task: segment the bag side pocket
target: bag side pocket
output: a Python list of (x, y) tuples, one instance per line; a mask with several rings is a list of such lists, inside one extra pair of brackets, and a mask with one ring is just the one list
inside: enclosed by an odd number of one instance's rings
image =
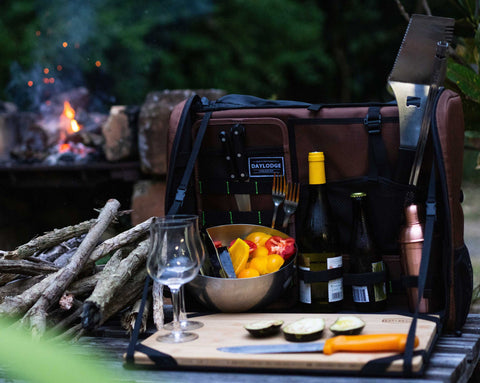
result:
[(461, 328), (465, 322), (470, 309), (473, 292), (473, 271), (470, 257), (468, 249), (464, 244), (461, 248), (455, 249), (454, 254), (454, 294), (455, 300), (454, 304), (455, 310), (455, 330), (461, 329)]

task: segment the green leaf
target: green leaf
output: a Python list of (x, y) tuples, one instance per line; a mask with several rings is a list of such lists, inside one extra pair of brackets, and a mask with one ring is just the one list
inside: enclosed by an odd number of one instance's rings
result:
[[(480, 24), (479, 24), (476, 31), (474, 39), (475, 44), (476, 48), (476, 52), (477, 58), (478, 60), (478, 55), (480, 51)], [(478, 62), (477, 63), (478, 65)]]
[(29, 382), (46, 383), (58, 383), (62, 382), (77, 383), (106, 383), (114, 381), (113, 376), (104, 369), (98, 369), (98, 356), (91, 355), (91, 360), (74, 353), (70, 346), (45, 340), (39, 341), (33, 341), (30, 333), (23, 330), (8, 326), (7, 322), (0, 320), (0, 364), (10, 378), (21, 379)]
[(447, 69), (447, 77), (458, 86), (458, 87), (464, 94), (468, 98), (477, 103), (480, 103), (480, 77), (478, 73), (468, 67), (454, 62), (449, 62)]

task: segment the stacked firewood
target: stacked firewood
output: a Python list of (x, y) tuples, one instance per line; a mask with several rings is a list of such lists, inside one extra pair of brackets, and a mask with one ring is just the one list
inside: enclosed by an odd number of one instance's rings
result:
[[(135, 308), (141, 294), (146, 276), (146, 261), (148, 253), (150, 219), (116, 235), (105, 236), (107, 229), (113, 225), (119, 216), (131, 212), (119, 211), (120, 203), (113, 199), (108, 201), (99, 213), (98, 218), (83, 222), (76, 225), (54, 230), (36, 238), (12, 251), (0, 251), (0, 316), (12, 318), (17, 324), (29, 327), (34, 337), (40, 337), (47, 333), (57, 336), (79, 337), (86, 331), (96, 328), (116, 314), (121, 313), (126, 315), (128, 327), (135, 321)], [(101, 258), (109, 260), (101, 266), (96, 264)]]

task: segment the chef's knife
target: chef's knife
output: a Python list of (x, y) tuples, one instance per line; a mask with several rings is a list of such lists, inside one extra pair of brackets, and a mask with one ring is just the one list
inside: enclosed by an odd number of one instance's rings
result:
[(400, 146), (397, 170), (395, 180), (404, 183), (408, 182), (414, 159), (423, 118), (425, 111), (433, 73), (435, 67), (437, 42), (442, 41), (450, 44), (453, 38), (454, 19), (421, 15), (412, 15), (388, 81), (394, 93), (398, 104), (400, 132)]
[[(321, 342), (307, 343), (291, 343), (281, 344), (236, 346), (228, 347), (221, 347), (216, 350), (225, 352), (253, 354), (286, 353), (322, 352), (327, 355), (342, 351), (349, 352), (404, 352), (407, 339), (407, 334), (370, 334), (368, 335), (345, 335), (332, 337)], [(418, 337), (415, 337), (414, 347), (417, 347), (419, 343)]]

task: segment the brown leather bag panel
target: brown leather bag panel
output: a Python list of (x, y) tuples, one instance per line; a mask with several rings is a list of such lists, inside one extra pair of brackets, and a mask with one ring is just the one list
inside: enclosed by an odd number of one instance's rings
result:
[(438, 129), (442, 146), (442, 154), (444, 159), (449, 198), (449, 202), (451, 211), (452, 231), (452, 237), (454, 248), (458, 248), (464, 244), (464, 219), (462, 207), (460, 202), (461, 198), (461, 188), (463, 169), (463, 151), (458, 148), (463, 148), (464, 136), (464, 122), (462, 105), (460, 96), (449, 90), (445, 90), (439, 101), (436, 114)]

